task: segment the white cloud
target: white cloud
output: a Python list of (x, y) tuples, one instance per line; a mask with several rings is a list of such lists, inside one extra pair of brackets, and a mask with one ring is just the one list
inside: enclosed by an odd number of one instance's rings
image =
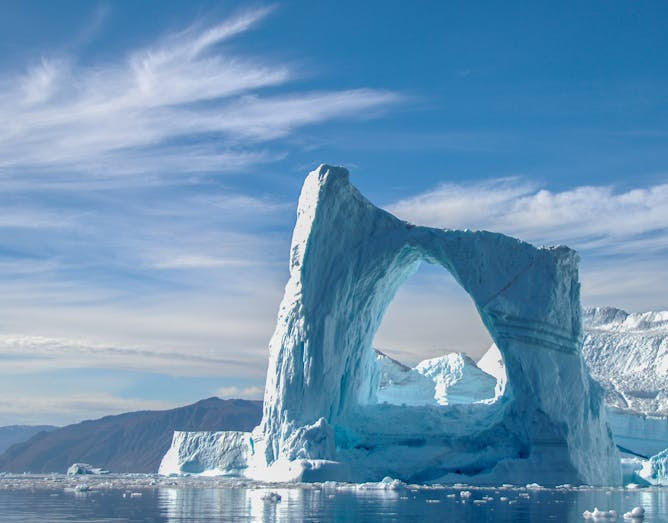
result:
[(256, 386), (241, 387), (235, 386), (220, 387), (216, 392), (216, 395), (223, 398), (231, 398), (252, 399), (259, 400), (263, 399), (264, 391), (264, 387)]
[(564, 243), (578, 249), (590, 249), (599, 252), (617, 252), (621, 249), (635, 251), (665, 250), (668, 245), (668, 184), (618, 191), (612, 186), (581, 186), (557, 192), (546, 190), (520, 179), (511, 178), (490, 180), (471, 184), (445, 184), (419, 195), (389, 205), (388, 209), (400, 217), (419, 224), (448, 228), (484, 229), (504, 233), (539, 244), (555, 244)]
[[(399, 96), (393, 93), (370, 89), (317, 92), (290, 92), (279, 95), (260, 95), (263, 89), (288, 83), (297, 76), (286, 64), (272, 63), (236, 54), (221, 44), (253, 27), (270, 12), (271, 7), (247, 11), (211, 27), (196, 24), (178, 33), (169, 35), (145, 48), (131, 51), (119, 60), (80, 66), (75, 57), (55, 59), (44, 57), (26, 73), (6, 72), (0, 78), (3, 96), (0, 100), (0, 118), (4, 124), (0, 133), (0, 173), (7, 175), (25, 170), (62, 171), (111, 176), (126, 174), (170, 172), (229, 171), (272, 159), (277, 155), (258, 148), (258, 144), (287, 135), (299, 127), (335, 118), (362, 116), (399, 101)], [(184, 137), (197, 145), (179, 143)]]

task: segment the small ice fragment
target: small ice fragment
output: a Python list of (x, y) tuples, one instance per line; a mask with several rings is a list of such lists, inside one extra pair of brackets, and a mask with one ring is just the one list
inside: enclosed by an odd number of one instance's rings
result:
[(280, 502), (282, 498), (281, 495), (275, 492), (269, 492), (262, 498), (263, 500), (275, 503)]
[(643, 521), (645, 512), (644, 508), (640, 507), (634, 507), (632, 510), (624, 514), (624, 519), (638, 521)]
[(593, 512), (586, 510), (583, 513), (583, 517), (586, 519), (591, 519), (597, 521), (606, 520), (610, 520), (612, 521), (617, 519), (617, 515), (616, 511), (612, 510), (599, 510), (596, 506)]

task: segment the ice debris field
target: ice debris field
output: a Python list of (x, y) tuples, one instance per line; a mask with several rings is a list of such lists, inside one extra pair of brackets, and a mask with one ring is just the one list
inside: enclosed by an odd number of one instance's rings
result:
[[(1, 514), (26, 515), (28, 519), (35, 514), (23, 501), (49, 507), (52, 517), (60, 513), (59, 521), (89, 520), (94, 521), (117, 519), (122, 513), (136, 518), (137, 511), (153, 514), (158, 521), (167, 514), (170, 521), (187, 519), (213, 521), (228, 520), (295, 521), (296, 515), (309, 516), (317, 515), (317, 520), (350, 520), (366, 506), (376, 515), (370, 521), (400, 520), (403, 514), (413, 520), (420, 516), (439, 521), (446, 512), (454, 520), (477, 521), (573, 521), (582, 520), (605, 521), (662, 522), (668, 502), (668, 490), (657, 487), (641, 489), (630, 487), (597, 487), (564, 485), (548, 488), (535, 484), (521, 486), (505, 484), (493, 488), (465, 484), (441, 485), (409, 484), (388, 478), (379, 481), (358, 484), (334, 482), (292, 483), (272, 483), (230, 478), (191, 476), (167, 477), (147, 474), (43, 475), (17, 475), (0, 473), (0, 508), (3, 501), (14, 506), (14, 510), (0, 509)], [(104, 517), (93, 517), (96, 506)], [(104, 513), (104, 506), (114, 508)], [(388, 514), (377, 513), (384, 508)], [(325, 507), (334, 507), (330, 513)]]
[[(615, 337), (641, 324), (622, 311), (607, 309), (590, 312), (589, 320), (600, 328), (595, 334), (583, 332), (577, 253), (565, 246), (540, 248), (507, 236), (485, 231), (437, 229), (412, 225), (373, 205), (350, 184), (347, 169), (323, 165), (308, 175), (300, 195), (290, 257), (290, 274), (270, 345), (263, 420), (252, 432), (176, 432), (159, 473), (219, 475), (263, 481), (294, 482), (378, 482), (387, 477), (410, 484), (561, 484), (617, 486), (632, 480), (652, 485), (665, 482), (666, 456), (651, 451), (665, 448), (661, 434), (651, 446), (630, 452), (623, 462), (608, 421), (611, 416), (632, 447), (639, 430), (651, 429), (652, 420), (632, 418), (637, 412), (665, 414), (665, 395), (651, 401), (637, 400), (620, 384), (614, 390), (616, 412), (605, 406), (606, 389), (593, 380), (583, 354), (583, 339), (603, 347), (594, 367), (621, 366), (611, 348)], [(470, 296), (495, 344), (477, 366), (466, 355), (450, 354), (409, 368), (373, 349), (372, 342), (386, 310), (400, 286), (424, 262), (443, 266)], [(657, 342), (652, 371), (660, 378), (668, 366), (665, 343)], [(627, 408), (640, 406), (647, 410), (629, 413)], [(644, 318), (650, 322), (667, 318)]]

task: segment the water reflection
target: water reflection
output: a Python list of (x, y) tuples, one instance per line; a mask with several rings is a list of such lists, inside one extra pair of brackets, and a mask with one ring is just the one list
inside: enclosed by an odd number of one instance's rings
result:
[[(309, 521), (352, 521), (356, 520), (375, 521), (438, 520), (447, 515), (447, 520), (466, 521), (501, 521), (505, 522), (536, 521), (581, 521), (583, 512), (595, 507), (618, 510), (619, 516), (636, 506), (642, 506), (648, 512), (645, 521), (668, 521), (668, 489), (650, 489), (639, 491), (620, 489), (556, 490), (500, 490), (496, 489), (474, 490), (471, 497), (465, 500), (460, 495), (461, 489), (446, 489), (360, 490), (356, 488), (260, 488), (232, 487), (228, 488), (159, 488), (157, 497), (160, 513), (169, 523), (188, 521), (247, 521), (270, 522)], [(280, 495), (282, 499), (277, 502), (269, 499), (271, 492)]]
[[(582, 513), (595, 507), (604, 510), (616, 510), (621, 522), (623, 513), (639, 505), (646, 510), (645, 523), (668, 522), (668, 488), (625, 489), (579, 488), (563, 489), (493, 488), (411, 487), (389, 490), (353, 485), (264, 486), (253, 484), (238, 484), (200, 478), (185, 478), (169, 479), (115, 476), (111, 478), (89, 478), (91, 490), (85, 493), (75, 492), (70, 478), (17, 477), (0, 479), (0, 522), (50, 521), (107, 522), (150, 521), (172, 523), (194, 521), (246, 521), (269, 522), (304, 521), (357, 521), (380, 522), (393, 521), (532, 522), (556, 522), (583, 521)], [(280, 501), (269, 499), (272, 492), (281, 496)]]
[[(320, 503), (318, 493), (314, 497), (313, 492), (300, 489), (253, 489), (232, 487), (205, 489), (161, 488), (158, 492), (158, 502), (161, 514), (170, 522), (176, 522), (192, 520), (212, 519), (228, 521), (254, 521), (279, 522), (300, 519), (304, 512), (317, 512)], [(280, 502), (270, 499), (270, 493), (276, 493), (281, 497)]]

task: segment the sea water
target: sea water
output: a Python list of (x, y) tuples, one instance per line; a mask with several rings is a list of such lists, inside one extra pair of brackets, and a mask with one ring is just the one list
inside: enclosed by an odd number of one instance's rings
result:
[(596, 508), (618, 512), (617, 521), (623, 521), (623, 514), (637, 506), (645, 508), (644, 522), (668, 522), (668, 488), (603, 488), (563, 486), (551, 489), (536, 486), (502, 486), (494, 488), (479, 488), (465, 485), (449, 486), (421, 486), (396, 483), (364, 484), (360, 485), (337, 483), (290, 485), (272, 485), (211, 478), (192, 477), (166, 478), (150, 475), (64, 476), (2, 475), (0, 479), (0, 522), (50, 521), (108, 522), (125, 521), (173, 522), (188, 521), (358, 521), (377, 522), (384, 521), (531, 522), (558, 522), (585, 521), (582, 512)]

